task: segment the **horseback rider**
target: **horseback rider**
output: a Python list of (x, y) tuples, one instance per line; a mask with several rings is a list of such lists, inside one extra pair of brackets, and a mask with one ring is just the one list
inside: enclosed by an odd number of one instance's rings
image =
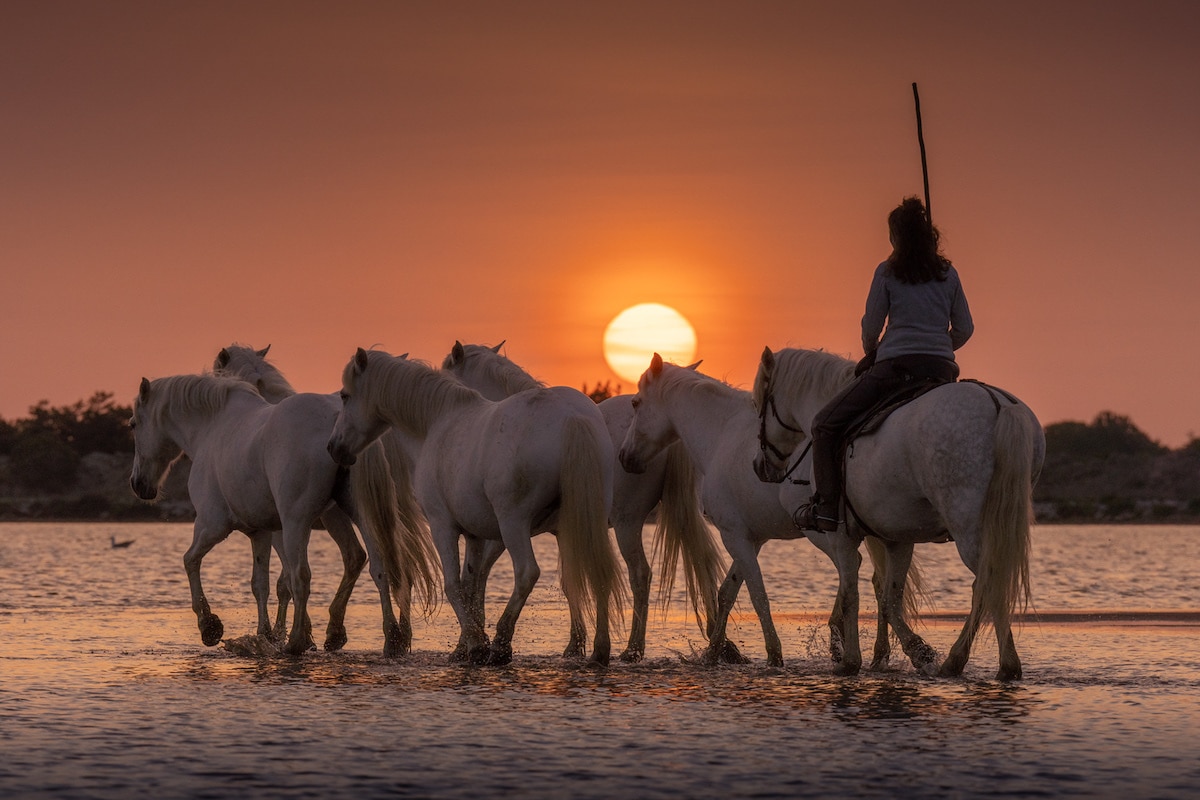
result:
[(955, 267), (940, 251), (940, 235), (919, 198), (908, 197), (888, 215), (888, 223), (892, 254), (876, 268), (862, 321), (862, 338), (865, 356), (856, 370), (857, 377), (814, 417), (812, 436), (814, 494), (809, 503), (800, 507), (792, 519), (801, 530), (835, 531), (841, 523), (842, 474), (841, 465), (842, 438), (850, 425), (880, 401), (913, 382), (952, 382), (959, 376), (953, 353), (968, 341), (973, 331), (972, 317)]

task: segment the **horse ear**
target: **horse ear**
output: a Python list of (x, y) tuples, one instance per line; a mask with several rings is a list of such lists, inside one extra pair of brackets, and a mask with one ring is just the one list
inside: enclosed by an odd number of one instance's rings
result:
[(656, 376), (660, 374), (663, 368), (663, 361), (660, 355), (656, 351), (653, 355), (650, 367), (650, 372)]
[(761, 362), (764, 368), (769, 371), (773, 368), (775, 359), (774, 355), (768, 345), (762, 353)]
[(403, 360), (407, 360), (409, 356), (409, 352), (406, 352), (402, 354), (395, 357), (398, 359)]
[(143, 401), (147, 399), (150, 392), (150, 382), (143, 376), (139, 389), (139, 398)]
[(491, 348), (493, 353), (499, 354), (501, 349), (502, 349), (506, 342), (506, 340), (502, 340), (500, 343)]
[(465, 360), (465, 349), (460, 341), (456, 340), (452, 349), (450, 356), (450, 363), (451, 365), (459, 363)]
[(222, 369), (228, 366), (230, 359), (230, 355), (227, 348), (221, 348), (215, 361), (215, 368)]
[(255, 354), (261, 358), (266, 357), (270, 349), (271, 345), (269, 343), (266, 347), (259, 351)]
[(703, 363), (703, 359), (701, 359), (688, 366), (687, 369), (694, 371), (698, 371), (699, 366)]
[(368, 356), (367, 351), (360, 347), (358, 347), (354, 359), (357, 369), (360, 373), (365, 370), (368, 364)]

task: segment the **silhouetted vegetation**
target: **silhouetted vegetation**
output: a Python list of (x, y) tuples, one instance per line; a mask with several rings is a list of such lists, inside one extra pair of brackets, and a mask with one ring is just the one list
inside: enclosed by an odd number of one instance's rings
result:
[(1062, 422), (1046, 426), (1047, 458), (1034, 494), (1040, 520), (1049, 521), (1090, 522), (1105, 521), (1200, 521), (1200, 440), (1194, 439), (1175, 451), (1164, 447), (1139, 430), (1128, 417), (1103, 411), (1092, 423)]
[(589, 396), (595, 403), (599, 403), (609, 398), (620, 394), (622, 387), (618, 384), (613, 388), (611, 382), (607, 381), (602, 384), (597, 382), (592, 390), (588, 390), (586, 382), (582, 387), (583, 393)]
[[(135, 498), (127, 483), (132, 465), (133, 439), (128, 424), (133, 409), (115, 403), (111, 393), (97, 392), (88, 400), (54, 408), (44, 401), (30, 408), (27, 418), (10, 421), (0, 419), (0, 519), (191, 519), (194, 513), (186, 494), (187, 459), (172, 470), (159, 503), (147, 504)], [(1040, 522), (1200, 522), (1200, 439), (1195, 438), (1174, 451), (1152, 440), (1127, 417), (1104, 411), (1090, 423), (1067, 421), (1046, 426), (1047, 458), (1033, 497)], [(597, 382), (591, 390), (585, 383), (582, 390), (597, 403), (621, 392), (621, 386)]]

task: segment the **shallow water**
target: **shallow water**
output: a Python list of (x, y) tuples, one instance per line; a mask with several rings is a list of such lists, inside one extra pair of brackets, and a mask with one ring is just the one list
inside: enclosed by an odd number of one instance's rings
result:
[[(1018, 632), (1026, 678), (1010, 685), (995, 682), (995, 638), (981, 635), (964, 679), (939, 681), (918, 676), (906, 665), (850, 678), (832, 677), (823, 620), (837, 584), (827, 559), (805, 542), (771, 543), (762, 554), (787, 666), (767, 668), (759, 629), (745, 600), (733, 635), (753, 664), (707, 668), (694, 659), (702, 640), (681, 599), (651, 625), (646, 662), (597, 670), (558, 657), (566, 632), (566, 605), (555, 585), (553, 538), (537, 538), (543, 576), (518, 626), (514, 664), (499, 669), (447, 664), (458, 631), (448, 606), (416, 625), (414, 655), (385, 661), (373, 586), (362, 580), (347, 618), (351, 641), (342, 653), (311, 652), (300, 658), (242, 656), (200, 644), (180, 560), (190, 538), (188, 525), (4, 525), (0, 534), (0, 795), (30, 797), (374, 797), (554, 797), (1057, 796), (1194, 796), (1200, 777), (1200, 603), (1195, 584), (1200, 528), (1042, 526), (1034, 530), (1034, 616)], [(253, 632), (249, 544), (237, 534), (205, 560), (205, 587), (230, 639)], [(950, 647), (968, 599), (970, 578), (950, 545), (918, 548), (935, 607), (922, 632), (941, 652)], [(314, 624), (320, 626), (340, 570), (336, 551), (319, 532), (313, 538)], [(511, 578), (501, 559), (488, 597), (492, 624)], [(108, 548), (108, 536), (137, 539), (127, 551)], [(865, 640), (874, 610), (864, 602)]]

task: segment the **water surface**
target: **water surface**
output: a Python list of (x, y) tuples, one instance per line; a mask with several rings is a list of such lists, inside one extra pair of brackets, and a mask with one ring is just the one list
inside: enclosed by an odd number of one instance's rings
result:
[[(994, 638), (982, 635), (962, 680), (928, 680), (899, 662), (885, 672), (840, 679), (831, 675), (823, 621), (837, 584), (830, 562), (807, 542), (771, 543), (762, 551), (767, 583), (787, 661), (783, 669), (767, 668), (757, 623), (744, 600), (733, 637), (754, 661), (746, 666), (707, 667), (695, 659), (702, 640), (681, 599), (651, 626), (645, 663), (596, 669), (557, 656), (565, 642), (566, 608), (556, 584), (553, 539), (537, 538), (542, 577), (517, 630), (514, 664), (497, 669), (450, 665), (445, 658), (458, 634), (448, 606), (416, 626), (414, 655), (386, 661), (373, 587), (361, 581), (347, 619), (351, 641), (342, 653), (311, 652), (300, 658), (250, 657), (200, 644), (180, 559), (190, 538), (189, 526), (4, 524), (0, 534), (0, 795), (30, 797), (464, 797), (497, 796), (548, 797), (1109, 796), (1193, 797), (1200, 777), (1200, 604), (1193, 576), (1200, 561), (1200, 528), (1039, 526), (1034, 532), (1034, 614), (1018, 632), (1026, 679), (1009, 685), (992, 681), (997, 662)], [(231, 639), (253, 632), (249, 544), (236, 534), (205, 560), (205, 588)], [(918, 548), (935, 607), (921, 632), (943, 653), (954, 641), (971, 580), (950, 544)], [(313, 538), (314, 622), (320, 628), (341, 568), (334, 547), (318, 532)], [(492, 624), (511, 583), (503, 558), (491, 585), (488, 614)], [(126, 551), (109, 548), (109, 535), (137, 540)], [(864, 634), (875, 609), (864, 602)]]

